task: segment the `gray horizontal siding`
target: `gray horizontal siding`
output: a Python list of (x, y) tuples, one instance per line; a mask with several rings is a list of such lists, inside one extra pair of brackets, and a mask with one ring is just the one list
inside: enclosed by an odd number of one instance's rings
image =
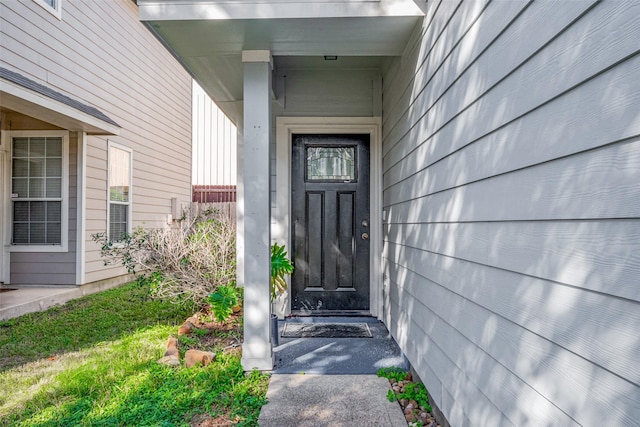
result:
[(384, 280), (386, 285), (387, 323), (452, 425), (596, 425), (604, 412), (612, 425), (635, 425), (640, 415), (640, 371), (637, 366), (640, 349), (640, 292), (637, 285), (640, 274), (640, 111), (639, 3), (635, 2), (442, 2), (429, 2), (430, 11), (402, 57), (386, 64), (383, 91), (383, 204), (388, 216), (385, 226)]
[(279, 116), (300, 116), (369, 117), (379, 115), (379, 107), (377, 101), (380, 97), (380, 89), (377, 84), (380, 78), (380, 72), (376, 70), (328, 70), (286, 69), (278, 70), (276, 85), (278, 96), (278, 103), (274, 105), (275, 114)]
[(99, 247), (91, 241), (91, 234), (106, 231), (106, 213), (107, 141), (112, 141), (133, 149), (133, 226), (165, 227), (167, 215), (171, 212), (171, 198), (176, 197), (181, 203), (191, 200), (191, 79), (188, 73), (139, 20), (137, 5), (129, 0), (98, 1), (78, 0), (62, 2), (62, 19), (58, 20), (32, 1), (0, 2), (0, 36), (3, 50), (0, 65), (54, 90), (98, 109), (121, 126), (120, 135), (111, 137), (89, 136), (86, 141), (86, 264), (86, 282), (106, 279), (124, 273), (122, 268), (105, 267), (99, 255)]

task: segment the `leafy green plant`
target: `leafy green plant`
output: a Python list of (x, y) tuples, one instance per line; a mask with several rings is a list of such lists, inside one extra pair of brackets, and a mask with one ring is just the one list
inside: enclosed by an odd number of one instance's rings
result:
[(377, 376), (380, 377), (390, 379), (388, 380), (394, 379), (397, 381), (405, 380), (408, 376), (408, 373), (402, 369), (397, 367), (390, 367), (386, 368), (380, 368), (377, 373)]
[(411, 400), (415, 400), (418, 404), (419, 407), (424, 407), (427, 412), (431, 412), (433, 410), (429, 404), (429, 398), (428, 393), (424, 384), (415, 382), (410, 382), (404, 385), (404, 392), (396, 393), (396, 399), (399, 400), (404, 399)]
[(221, 285), (212, 293), (208, 297), (213, 312), (213, 316), (216, 321), (223, 322), (229, 318), (233, 312), (234, 307), (238, 306), (240, 299), (238, 293), (238, 288), (233, 284), (228, 285)]
[(270, 289), (272, 302), (281, 294), (286, 291), (287, 287), (285, 279), (286, 275), (292, 274), (294, 268), (289, 259), (284, 245), (279, 245), (275, 242), (271, 247), (271, 260)]
[(413, 400), (418, 403), (418, 407), (424, 407), (427, 412), (431, 412), (432, 408), (429, 404), (429, 397), (426, 387), (421, 383), (410, 381), (410, 374), (400, 368), (395, 367), (381, 368), (378, 371), (376, 376), (386, 378), (393, 383), (404, 381), (403, 391), (399, 392), (395, 392), (392, 390), (387, 391), (387, 397), (390, 402), (403, 400), (401, 399)]

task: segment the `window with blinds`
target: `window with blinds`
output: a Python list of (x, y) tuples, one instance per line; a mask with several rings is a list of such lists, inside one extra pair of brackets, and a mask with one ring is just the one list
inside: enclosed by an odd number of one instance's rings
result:
[(115, 242), (121, 241), (126, 234), (130, 232), (131, 193), (130, 195), (132, 171), (132, 154), (130, 149), (110, 143), (108, 156), (109, 166), (109, 173), (108, 200), (109, 206), (108, 233), (110, 241)]
[(12, 178), (11, 182), (12, 218), (12, 245), (61, 245), (62, 241), (63, 193), (62, 189), (63, 175), (63, 137), (17, 137), (12, 139)]

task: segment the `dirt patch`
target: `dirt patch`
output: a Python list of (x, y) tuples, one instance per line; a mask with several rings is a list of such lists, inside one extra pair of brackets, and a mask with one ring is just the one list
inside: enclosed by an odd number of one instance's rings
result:
[(200, 414), (195, 416), (194, 416), (191, 422), (191, 427), (224, 427), (233, 426), (236, 424), (226, 416), (219, 416), (213, 417), (206, 414)]
[(221, 348), (225, 350), (240, 346), (242, 342), (242, 312), (235, 313), (225, 322), (212, 321), (210, 313), (197, 313), (194, 317), (196, 321), (194, 325), (196, 329), (192, 332), (191, 336), (197, 339), (197, 347), (190, 347), (195, 349), (209, 350), (213, 351)]

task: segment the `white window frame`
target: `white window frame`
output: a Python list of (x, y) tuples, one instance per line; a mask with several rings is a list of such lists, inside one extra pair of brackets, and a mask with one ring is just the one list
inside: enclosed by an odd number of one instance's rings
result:
[[(8, 238), (9, 242), (8, 248), (10, 252), (68, 252), (69, 202), (69, 131), (10, 131), (8, 135), (9, 154), (7, 158), (5, 178), (5, 194), (9, 195), (5, 210), (5, 218), (10, 218)], [(11, 243), (13, 234), (13, 204), (11, 187), (13, 167), (12, 163), (13, 155), (13, 138), (17, 137), (62, 137), (62, 166), (61, 199), (61, 242), (59, 245), (23, 244), (15, 245)]]
[[(106, 238), (109, 239), (110, 233), (110, 225), (111, 221), (110, 214), (110, 205), (113, 203), (121, 205), (126, 204), (128, 205), (127, 212), (127, 233), (131, 234), (132, 230), (132, 225), (133, 179), (133, 150), (130, 148), (121, 144), (108, 140), (107, 149), (107, 172), (106, 193), (107, 209), (106, 214), (107, 218), (106, 231)], [(112, 148), (114, 148), (125, 151), (129, 153), (129, 186), (128, 201), (127, 203), (119, 202), (112, 202), (110, 196), (111, 161), (110, 154)], [(119, 242), (112, 242), (117, 245)]]
[(61, 12), (62, 14), (62, 4), (63, 0), (54, 0), (54, 6), (52, 6), (44, 0), (32, 0), (37, 4), (47, 11), (60, 20), (62, 19)]

